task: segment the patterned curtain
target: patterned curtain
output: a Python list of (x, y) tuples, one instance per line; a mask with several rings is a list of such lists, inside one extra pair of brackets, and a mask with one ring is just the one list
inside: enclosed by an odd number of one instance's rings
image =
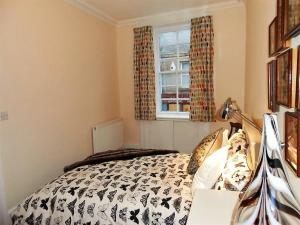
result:
[(135, 107), (135, 119), (140, 120), (156, 120), (155, 92), (155, 78), (154, 61), (153, 40), (152, 27), (148, 26), (137, 28), (134, 29), (134, 85)]
[(190, 119), (193, 121), (199, 121), (208, 122), (215, 121), (215, 109), (214, 96), (213, 75), (214, 41), (213, 21), (211, 16), (207, 16), (205, 17), (195, 18), (191, 20), (191, 37), (190, 60), (191, 65), (190, 68), (190, 80), (191, 84), (190, 88), (191, 92), (191, 104)]

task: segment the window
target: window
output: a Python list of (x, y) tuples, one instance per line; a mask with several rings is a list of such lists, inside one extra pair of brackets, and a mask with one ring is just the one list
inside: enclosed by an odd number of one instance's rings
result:
[(189, 68), (190, 64), (189, 60), (190, 38), (190, 26), (175, 26), (177, 27), (164, 28), (155, 30), (155, 45), (156, 79), (157, 101), (157, 117), (160, 118), (168, 117), (181, 118), (188, 118), (190, 109), (190, 85)]

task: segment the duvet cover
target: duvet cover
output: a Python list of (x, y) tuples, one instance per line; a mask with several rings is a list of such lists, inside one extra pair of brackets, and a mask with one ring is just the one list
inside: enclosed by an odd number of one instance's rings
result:
[(192, 177), (185, 172), (191, 155), (177, 154), (157, 155), (140, 157), (128, 160), (118, 160), (92, 165), (81, 166), (70, 171), (64, 174), (30, 196), (18, 205), (12, 212), (11, 217), (14, 225), (28, 224), (31, 225), (58, 225), (63, 224), (68, 225), (72, 224), (77, 225), (81, 224), (88, 225), (134, 225), (138, 224), (149, 225), (170, 225), (175, 224), (182, 225), (186, 224), (192, 200), (191, 189)]

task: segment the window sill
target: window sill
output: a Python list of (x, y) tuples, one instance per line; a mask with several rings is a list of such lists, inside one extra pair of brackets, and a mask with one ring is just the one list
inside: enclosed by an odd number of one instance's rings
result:
[(185, 115), (187, 114), (183, 115), (178, 114), (176, 115), (177, 114), (172, 115), (168, 114), (158, 114), (156, 118), (156, 120), (165, 120), (180, 121), (189, 121), (189, 115)]

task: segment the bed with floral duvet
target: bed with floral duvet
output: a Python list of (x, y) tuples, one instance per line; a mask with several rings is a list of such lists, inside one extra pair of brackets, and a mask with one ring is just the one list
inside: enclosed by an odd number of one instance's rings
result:
[(167, 154), (156, 154), (145, 156), (135, 157), (131, 159), (115, 160), (79, 166), (67, 172), (28, 197), (22, 202), (12, 211), (11, 216), (14, 225), (20, 224), (39, 225), (73, 224), (96, 225), (134, 225), (138, 224), (149, 225), (166, 225), (177, 224), (182, 225), (186, 224), (192, 200), (191, 190), (192, 176), (187, 173), (187, 166), (191, 155), (175, 153), (169, 153)]

